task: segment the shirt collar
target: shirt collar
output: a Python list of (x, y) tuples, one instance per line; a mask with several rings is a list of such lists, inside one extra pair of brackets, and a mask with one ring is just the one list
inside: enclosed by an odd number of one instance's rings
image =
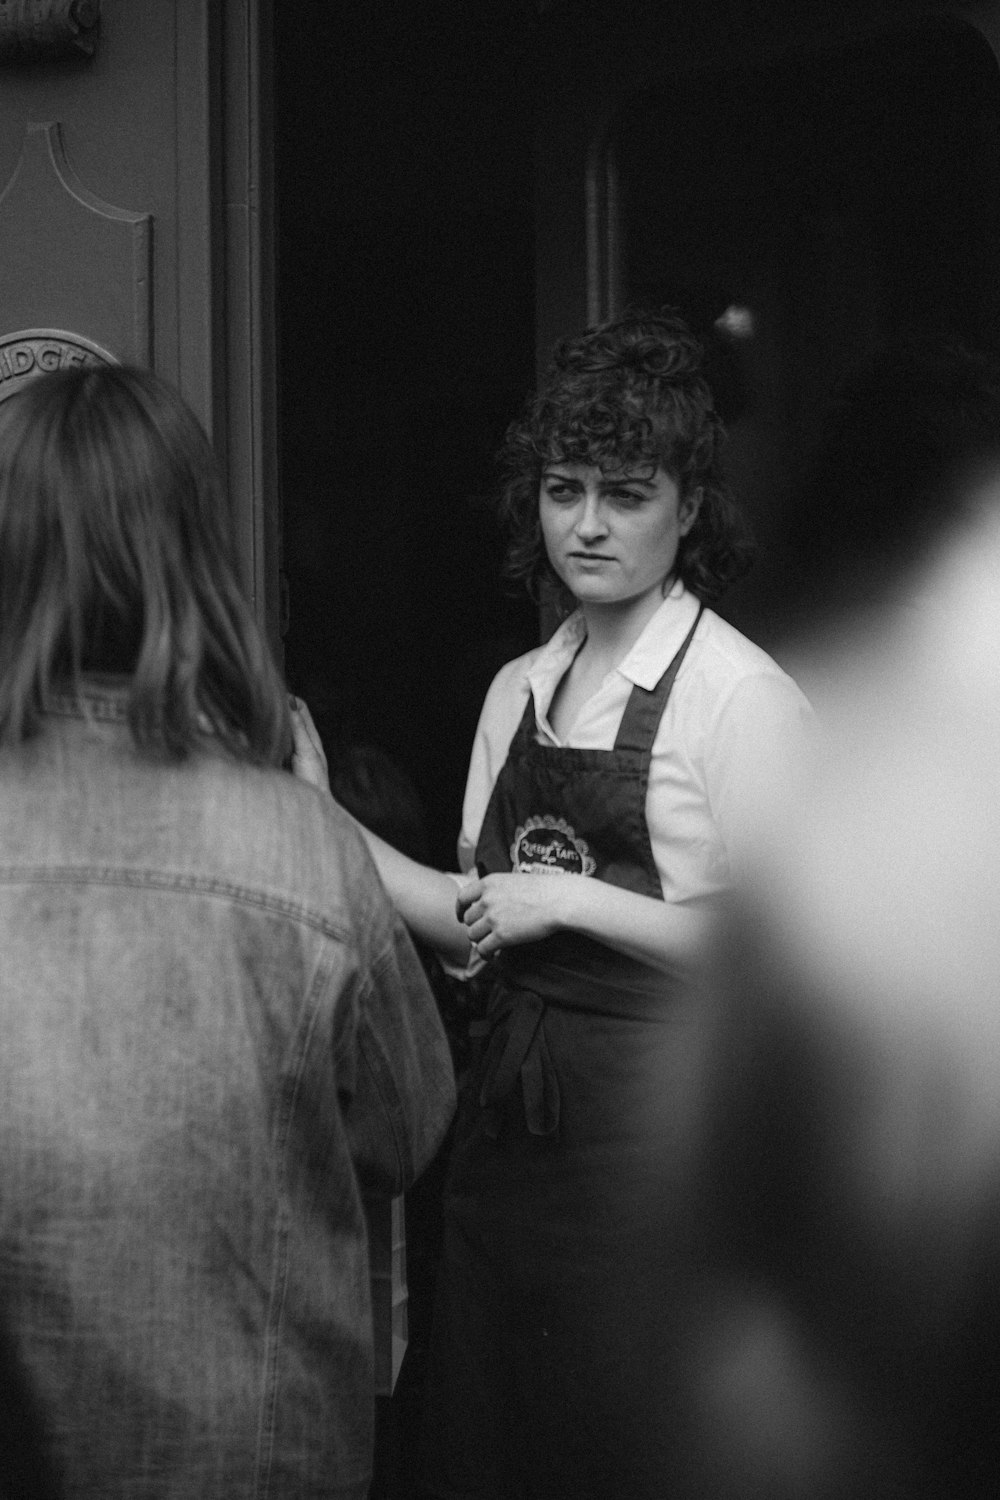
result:
[(582, 614), (578, 610), (561, 623), (549, 640), (541, 649), (527, 672), (527, 680), (535, 706), (536, 719), (540, 727), (551, 733), (547, 718), (554, 692), (586, 637), (586, 629)]
[(654, 688), (684, 641), (698, 613), (699, 603), (697, 597), (687, 591), (681, 580), (677, 579), (627, 655), (619, 665), (618, 672), (635, 685), (647, 690)]
[[(631, 683), (648, 690), (654, 687), (682, 644), (697, 614), (699, 603), (678, 578), (674, 583), (654, 615), (616, 670)], [(577, 610), (560, 625), (529, 668), (527, 675), (539, 721), (545, 720), (555, 689), (586, 638), (586, 627), (582, 614)]]

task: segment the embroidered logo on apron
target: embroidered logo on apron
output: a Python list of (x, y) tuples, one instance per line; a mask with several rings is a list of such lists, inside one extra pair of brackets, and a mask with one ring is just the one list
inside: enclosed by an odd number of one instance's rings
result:
[(564, 819), (550, 815), (530, 817), (516, 829), (510, 851), (513, 872), (551, 874), (566, 873), (592, 875), (596, 868), (596, 862), (589, 852), (589, 844), (576, 836), (573, 829)]

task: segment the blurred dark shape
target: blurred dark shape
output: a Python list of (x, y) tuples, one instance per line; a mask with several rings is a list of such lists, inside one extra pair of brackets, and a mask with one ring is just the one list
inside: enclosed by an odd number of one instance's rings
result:
[(335, 799), (366, 827), (410, 857), (424, 863), (428, 862), (428, 838), (425, 814), (412, 779), (398, 761), (377, 745), (350, 742), (334, 746), (330, 767), (330, 787)]
[(0, 1500), (60, 1500), (65, 1492), (58, 1475), (41, 1407), (32, 1390), (30, 1377), (23, 1368), (14, 1342), (5, 1330), (0, 1331)]
[(788, 512), (780, 529), (784, 541), (785, 613), (790, 631), (808, 631), (892, 598), (927, 551), (959, 519), (974, 473), (1000, 460), (1000, 361), (993, 354), (969, 348), (954, 340), (907, 333), (881, 352), (832, 395), (819, 442), (800, 458), (798, 478), (792, 484)]

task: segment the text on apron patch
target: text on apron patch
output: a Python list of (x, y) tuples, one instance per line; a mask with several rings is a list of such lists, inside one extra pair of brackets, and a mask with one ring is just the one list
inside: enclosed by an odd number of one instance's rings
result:
[(592, 875), (597, 867), (586, 840), (577, 837), (573, 829), (565, 819), (550, 815), (530, 817), (516, 829), (510, 851), (513, 872), (550, 874), (565, 873)]

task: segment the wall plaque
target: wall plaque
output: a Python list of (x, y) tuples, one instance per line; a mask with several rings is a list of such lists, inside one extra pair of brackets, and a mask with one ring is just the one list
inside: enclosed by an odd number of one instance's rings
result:
[(0, 336), (0, 402), (11, 395), (27, 381), (43, 373), (67, 367), (118, 363), (114, 356), (94, 342), (76, 334), (50, 329), (28, 329)]
[(100, 0), (0, 0), (0, 64), (56, 60), (60, 58), (93, 54), (95, 29), (99, 18)]

